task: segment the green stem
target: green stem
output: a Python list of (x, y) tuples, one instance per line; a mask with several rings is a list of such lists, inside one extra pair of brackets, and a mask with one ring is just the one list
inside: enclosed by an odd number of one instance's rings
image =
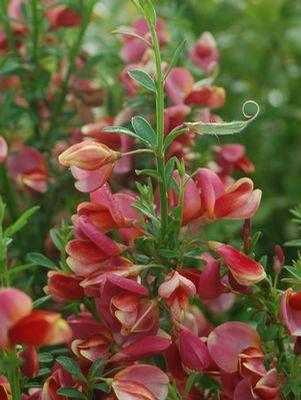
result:
[(75, 69), (76, 65), (76, 61), (80, 48), (82, 44), (83, 38), (89, 23), (90, 17), (92, 13), (96, 0), (90, 0), (87, 6), (84, 7), (83, 12), (83, 17), (81, 25), (78, 34), (77, 39), (74, 44), (69, 53), (68, 62), (68, 69), (65, 77), (63, 82), (61, 91), (57, 99), (52, 116), (49, 129), (45, 137), (46, 137), (45, 142), (50, 137), (53, 130), (57, 128), (64, 104), (68, 91), (69, 82), (72, 75)]
[(13, 191), (12, 185), (8, 177), (7, 172), (5, 165), (5, 164), (1, 165), (0, 166), (0, 179), (1, 185), (0, 189), (2, 190), (5, 195), (5, 202), (7, 205), (8, 210), (11, 222), (14, 222), (18, 217), (18, 211), (16, 199), (14, 189)]
[(162, 68), (162, 63), (158, 39), (154, 25), (149, 22), (150, 31), (152, 39), (156, 68), (156, 107), (157, 129), (157, 149), (156, 154), (157, 170), (161, 178), (159, 185), (160, 198), (161, 220), (161, 240), (165, 242), (168, 226), (168, 206), (167, 189), (165, 169), (165, 161), (164, 138), (164, 78)]
[(15, 400), (21, 400), (21, 391), (19, 379), (19, 375), (18, 360), (16, 352), (16, 350), (14, 349), (8, 352), (9, 369), (8, 374), (8, 375), (11, 387), (12, 395), (12, 399)]

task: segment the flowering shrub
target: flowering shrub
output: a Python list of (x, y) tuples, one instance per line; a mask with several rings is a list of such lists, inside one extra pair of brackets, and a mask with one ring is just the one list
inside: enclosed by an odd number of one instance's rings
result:
[[(233, 178), (234, 173), (250, 174), (255, 169), (243, 146), (237, 143), (213, 145), (210, 157), (198, 153), (194, 147), (207, 136), (221, 137), (242, 132), (258, 116), (259, 106), (253, 100), (243, 104), (243, 120), (226, 122), (214, 112), (226, 102), (225, 89), (214, 84), (218, 74), (220, 53), (214, 37), (206, 31), (188, 52), (189, 63), (179, 66), (186, 43), (181, 41), (169, 58), (163, 58), (165, 48), (172, 45), (166, 23), (158, 17), (150, 0), (131, 0), (142, 15), (131, 27), (114, 30), (121, 38), (120, 58), (123, 63), (119, 78), (124, 88), (124, 105), (114, 114), (99, 115), (97, 111), (109, 98), (107, 91), (96, 79), (95, 66), (98, 57), (79, 50), (95, 4), (94, 0), (67, 2), (13, 0), (2, 4), (4, 18), (0, 49), (3, 55), (2, 77), (0, 157), (1, 169), (1, 187), (7, 206), (0, 201), (0, 242), (1, 282), (0, 297), (1, 399), (108, 399), (131, 400), (242, 399), (273, 400), (297, 398), (299, 394), (301, 318), (300, 265), (284, 267), (292, 275), (278, 284), (285, 262), (282, 248), (276, 244), (272, 266), (268, 265), (266, 256), (258, 260), (255, 252), (260, 233), (252, 233), (250, 220), (260, 206), (261, 192), (249, 177)], [(221, 242), (211, 235), (210, 227), (220, 225), (222, 221), (236, 220), (242, 227), (241, 242)], [(25, 263), (23, 252), (28, 228), (37, 224), (39, 243), (33, 243)], [(75, 29), (75, 40), (68, 53), (60, 41), (61, 30)], [(32, 272), (37, 266), (49, 269), (42, 297), (39, 287), (42, 281)], [(71, 226), (62, 219), (68, 218), (69, 196), (77, 203)], [(32, 135), (14, 135), (10, 123), (21, 128), (27, 126)], [(54, 53), (56, 53), (57, 69), (45, 61)], [(232, 318), (231, 310), (236, 307), (242, 311)], [(195, 70), (204, 75), (199, 81), (194, 74)], [(32, 202), (38, 203), (40, 207), (25, 208)], [(70, 175), (75, 179), (75, 187), (69, 185)], [(68, 203), (63, 210), (60, 201)]]

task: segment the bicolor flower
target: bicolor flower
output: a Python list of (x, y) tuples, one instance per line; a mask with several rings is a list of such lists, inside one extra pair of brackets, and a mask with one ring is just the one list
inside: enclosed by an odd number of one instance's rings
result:
[(232, 144), (226, 144), (219, 146), (214, 146), (213, 150), (215, 154), (217, 163), (219, 168), (218, 173), (223, 176), (230, 175), (235, 170), (237, 170), (246, 173), (250, 173), (254, 171), (254, 166), (245, 154), (245, 148), (243, 145), (236, 143)]
[(60, 301), (64, 302), (67, 301), (78, 300), (84, 297), (84, 289), (80, 285), (82, 279), (75, 275), (54, 271), (50, 271), (48, 274), (48, 278), (47, 285), (44, 289), (45, 293), (49, 294), (56, 301), (60, 302)]
[(228, 373), (233, 373), (239, 370), (240, 355), (245, 351), (247, 351), (251, 348), (256, 349), (256, 358), (258, 358), (258, 353), (262, 353), (261, 342), (259, 335), (254, 328), (245, 323), (239, 322), (226, 322), (215, 328), (209, 335), (207, 341), (208, 350), (212, 358), (219, 368)]
[(220, 295), (226, 291), (225, 285), (222, 282), (220, 274), (221, 265), (220, 262), (213, 257), (209, 253), (204, 253), (201, 258), (205, 263), (205, 265), (199, 278), (198, 287), (198, 291), (199, 297), (203, 300), (210, 300), (218, 298)]
[[(199, 190), (195, 183), (186, 173), (182, 182), (178, 171), (174, 171), (173, 174), (174, 179), (180, 189), (181, 185), (185, 185), (184, 187), (182, 217), (182, 225), (184, 226), (201, 215), (201, 199), (199, 194)], [(179, 205), (179, 195), (172, 188), (168, 194), (169, 205), (171, 209)]]
[(27, 315), (31, 313), (32, 309), (32, 301), (30, 297), (23, 292), (17, 289), (13, 288), (2, 288), (0, 291), (0, 323), (1, 327), (0, 334), (0, 347), (5, 349), (9, 349), (12, 345), (8, 334), (10, 328), (20, 320)]
[(68, 341), (71, 335), (71, 331), (66, 321), (58, 313), (47, 311), (39, 310), (37, 311), (33, 311), (19, 320), (9, 329), (8, 334), (9, 340), (13, 343), (25, 344), (29, 346), (45, 346), (56, 345)]
[(189, 52), (190, 59), (200, 68), (207, 73), (212, 72), (218, 63), (220, 56), (216, 41), (213, 36), (210, 32), (203, 32), (200, 36), (195, 45), (194, 49)]
[(210, 219), (244, 219), (249, 218), (257, 211), (261, 198), (261, 190), (257, 189), (254, 190), (253, 182), (248, 178), (242, 178), (227, 187), (224, 184), (215, 172), (206, 168), (201, 168), (196, 175), (196, 182), (201, 191), (201, 195), (203, 212)]
[(167, 375), (157, 367), (145, 364), (138, 364), (127, 367), (115, 375), (112, 382), (112, 387), (118, 400), (140, 400), (144, 399), (151, 400), (163, 400), (167, 397), (169, 380)]
[(301, 336), (301, 291), (295, 292), (290, 288), (283, 293), (280, 306), (280, 316), (283, 322), (289, 333), (293, 336), (297, 337)]
[(26, 146), (22, 146), (20, 150), (17, 154), (10, 156), (8, 160), (8, 171), (10, 175), (16, 182), (20, 187), (30, 189), (35, 191), (44, 193), (47, 189), (48, 169), (46, 161), (44, 157), (39, 151), (32, 147)]
[(184, 314), (187, 309), (189, 305), (189, 296), (195, 295), (196, 289), (194, 283), (185, 277), (181, 275), (178, 271), (174, 271), (172, 275), (168, 277), (160, 286), (158, 291), (159, 295), (165, 299), (171, 309), (171, 313), (174, 319), (181, 322), (184, 317)]
[(242, 285), (249, 286), (258, 283), (263, 280), (266, 276), (265, 270), (261, 264), (252, 259), (248, 257), (231, 246), (218, 242), (212, 241), (208, 241), (208, 247), (221, 257), (231, 272), (234, 278), (238, 283)]
[(74, 27), (79, 26), (81, 22), (81, 18), (80, 14), (73, 9), (64, 4), (60, 4), (56, 6), (51, 7), (51, 4), (56, 2), (55, 0), (47, 1), (47, 6), (45, 10), (48, 19), (50, 24), (51, 29), (56, 29), (64, 27)]

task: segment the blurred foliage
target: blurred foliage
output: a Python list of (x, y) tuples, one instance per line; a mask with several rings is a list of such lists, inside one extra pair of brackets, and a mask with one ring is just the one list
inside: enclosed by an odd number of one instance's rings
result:
[[(221, 53), (221, 65), (217, 84), (225, 87), (227, 94), (226, 105), (218, 112), (226, 120), (231, 120), (239, 117), (242, 103), (248, 99), (254, 99), (260, 104), (261, 112), (256, 121), (243, 133), (228, 140), (240, 142), (246, 146), (248, 155), (257, 167), (253, 178), (257, 187), (263, 190), (262, 205), (254, 220), (254, 231), (259, 229), (264, 233), (259, 245), (262, 253), (272, 254), (275, 243), (281, 243), (296, 236), (296, 229), (290, 220), (289, 210), (299, 202), (301, 197), (301, 187), (300, 183), (301, 165), (300, 151), (301, 147), (300, 125), (301, 117), (301, 101), (299, 88), (301, 72), (301, 2), (285, 0), (180, 0), (156, 0), (156, 5), (159, 15), (165, 19), (172, 36), (172, 43), (176, 43), (183, 38), (188, 39), (188, 47), (192, 47), (195, 41), (202, 32), (209, 31), (216, 37)], [(129, 2), (118, 0), (107, 0), (99, 4), (100, 23), (90, 29), (98, 38), (99, 30), (103, 30), (105, 39), (96, 41), (100, 49), (106, 50), (106, 63), (111, 65), (109, 72), (111, 78), (120, 68), (116, 51), (117, 40), (107, 35), (119, 24), (128, 24), (137, 18), (136, 12)], [(289, 256), (295, 253), (288, 249)]]

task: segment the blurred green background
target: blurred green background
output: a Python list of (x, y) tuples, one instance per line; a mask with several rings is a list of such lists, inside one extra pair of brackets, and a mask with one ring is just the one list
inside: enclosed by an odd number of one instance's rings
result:
[[(253, 176), (256, 186), (263, 190), (263, 197), (260, 209), (255, 218), (255, 228), (264, 232), (259, 247), (259, 252), (272, 254), (274, 243), (281, 243), (298, 236), (295, 226), (292, 222), (289, 210), (301, 201), (301, 137), (300, 133), (301, 111), (300, 81), (301, 75), (301, 1), (291, 0), (155, 0), (158, 14), (164, 18), (171, 33), (174, 46), (183, 37), (188, 40), (188, 46), (192, 46), (202, 32), (209, 31), (216, 37), (221, 53), (221, 68), (216, 83), (225, 87), (227, 94), (226, 104), (217, 112), (226, 120), (239, 118), (243, 102), (250, 98), (260, 103), (261, 113), (257, 120), (243, 133), (230, 140), (242, 143), (247, 147), (247, 153), (256, 166), (256, 170)], [(129, 1), (126, 9), (124, 0), (106, 0), (100, 7), (100, 16), (103, 11), (102, 29), (108, 31), (120, 23), (128, 24), (135, 20), (137, 16)], [(286, 249), (289, 258), (295, 255), (295, 250)], [(104, 42), (100, 46), (110, 47), (108, 42)], [(108, 62), (112, 61), (108, 54)]]

